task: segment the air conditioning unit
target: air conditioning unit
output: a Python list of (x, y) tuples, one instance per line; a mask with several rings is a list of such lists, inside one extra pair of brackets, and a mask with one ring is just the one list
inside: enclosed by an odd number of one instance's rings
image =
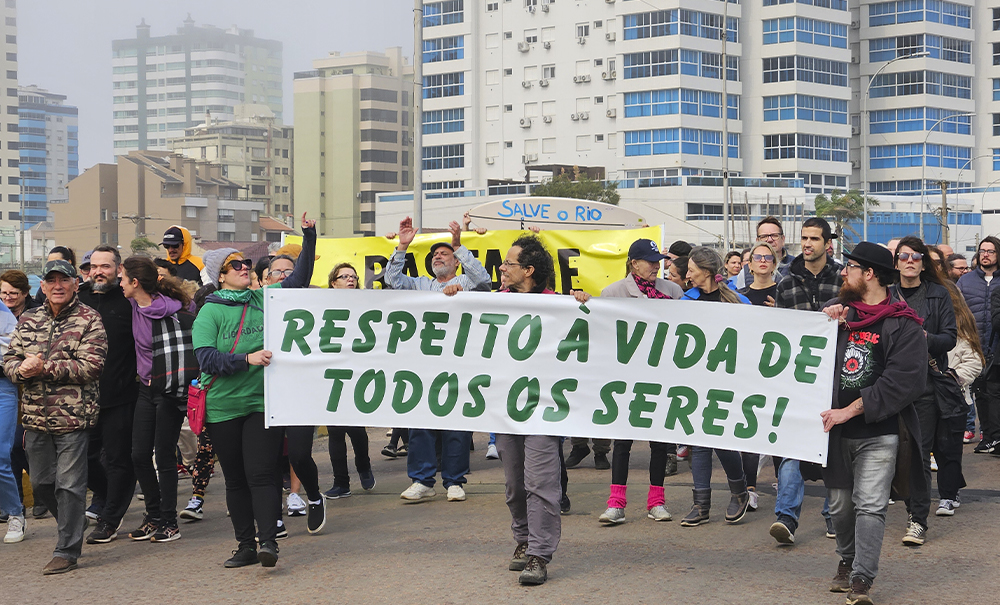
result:
[(613, 119), (616, 118), (616, 110), (615, 108), (611, 108), (606, 111), (606, 116)]
[(607, 32), (605, 36), (606, 40), (612, 42), (616, 40), (616, 32), (611, 31), (613, 32)]
[(573, 78), (573, 82), (575, 83), (579, 83), (580, 81), (580, 76), (574, 76)]
[(551, 43), (550, 41), (547, 41), (543, 42), (543, 48), (546, 49), (550, 49), (551, 47)]
[(487, 157), (486, 160), (485, 159), (487, 165), (494, 165), (495, 161), (495, 158), (493, 157)]
[(527, 89), (531, 87), (531, 81), (529, 81), (525, 80), (527, 81), (522, 81), (522, 87)]
[(851, 129), (852, 135), (858, 135), (860, 134), (860, 130), (859, 127), (853, 125)]
[(550, 116), (543, 116), (543, 122), (546, 123), (551, 123), (552, 121), (552, 117)]
[(530, 47), (529, 43), (525, 42), (518, 42), (517, 44), (517, 48), (519, 52), (528, 52), (530, 48)]
[(616, 79), (617, 75), (617, 74), (616, 70), (612, 70), (610, 76), (611, 74), (611, 79)]
[(534, 162), (538, 160), (538, 155), (536, 154), (526, 154), (527, 163), (528, 162)]
[(529, 5), (527, 8), (529, 13), (534, 14), (536, 9), (534, 5)]
[(541, 5), (541, 10), (544, 12), (549, 12), (550, 8), (548, 4), (547, 3)]
[(583, 75), (579, 76), (579, 82), (590, 82), (592, 77), (588, 74)]
[(859, 20), (852, 20), (851, 24), (851, 28), (854, 29), (860, 29), (861, 23)]
[(851, 59), (851, 63), (854, 64), (859, 64), (860, 62), (860, 56), (852, 56)]
[(609, 80), (613, 79), (611, 72), (602, 72), (602, 79), (605, 80)]
[(582, 45), (586, 44), (586, 42), (587, 38), (584, 36), (582, 36), (578, 38), (578, 44)]
[(858, 160), (851, 160), (851, 165), (852, 169), (855, 169), (860, 168), (860, 161)]
[(578, 117), (582, 120), (588, 120), (589, 118), (589, 112), (580, 112)]
[(530, 118), (524, 117), (526, 118), (521, 118), (519, 122), (521, 128), (530, 128), (531, 124), (532, 123)]
[(580, 118), (579, 114), (575, 113), (572, 113), (571, 116), (571, 120), (576, 121), (578, 121)]
[(540, 79), (539, 82), (539, 86), (542, 87), (546, 87), (549, 85), (549, 81), (546, 79)]

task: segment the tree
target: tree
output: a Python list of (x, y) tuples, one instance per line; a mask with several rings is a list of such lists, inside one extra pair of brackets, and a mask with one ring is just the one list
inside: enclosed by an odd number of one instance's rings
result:
[(570, 174), (562, 173), (554, 176), (551, 180), (536, 187), (530, 195), (535, 196), (559, 197), (590, 200), (618, 206), (620, 195), (617, 191), (617, 183), (612, 181), (605, 182), (592, 180), (586, 173), (580, 171), (578, 167), (574, 167), (572, 178)]
[(158, 249), (158, 245), (143, 235), (132, 240), (130, 244), (130, 247), (134, 255), (148, 255), (147, 251)]
[[(842, 253), (844, 246), (851, 247), (861, 239), (859, 235), (849, 222), (864, 218), (864, 195), (857, 190), (851, 190), (845, 193), (836, 188), (829, 197), (824, 194), (817, 195), (815, 199), (815, 206), (816, 216), (823, 217), (831, 220), (834, 224), (834, 231), (839, 236), (838, 253)], [(869, 206), (879, 206), (877, 199), (869, 197), (868, 202)]]

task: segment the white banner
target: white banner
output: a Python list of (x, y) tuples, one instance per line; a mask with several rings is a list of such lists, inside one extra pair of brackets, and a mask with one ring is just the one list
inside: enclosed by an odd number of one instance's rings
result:
[(265, 295), (265, 348), (274, 354), (265, 374), (266, 421), (271, 425), (323, 425), (404, 427), (659, 441), (761, 453), (825, 463), (827, 442), (819, 412), (831, 408), (837, 325), (822, 314), (719, 303), (665, 300), (595, 298), (581, 306), (570, 296), (461, 292), (453, 297), (431, 292), (271, 288)]

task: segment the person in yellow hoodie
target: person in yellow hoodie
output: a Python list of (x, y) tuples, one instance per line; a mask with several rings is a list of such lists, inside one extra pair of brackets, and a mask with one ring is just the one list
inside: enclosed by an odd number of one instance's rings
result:
[(195, 281), (199, 286), (202, 285), (201, 271), (204, 267), (201, 257), (191, 255), (192, 239), (190, 233), (186, 228), (177, 225), (173, 225), (167, 229), (163, 236), (161, 244), (167, 251), (169, 261), (177, 266), (177, 277), (183, 280)]

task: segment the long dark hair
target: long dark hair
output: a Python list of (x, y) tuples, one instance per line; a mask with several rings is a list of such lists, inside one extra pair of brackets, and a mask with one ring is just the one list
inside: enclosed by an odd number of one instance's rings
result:
[(181, 302), (185, 308), (190, 305), (191, 297), (184, 289), (180, 281), (173, 277), (160, 277), (155, 264), (150, 258), (133, 256), (126, 259), (122, 265), (129, 279), (136, 279), (143, 290), (149, 295), (160, 294)]
[(71, 249), (67, 247), (63, 246), (54, 246), (49, 252), (49, 254), (60, 254), (61, 257), (75, 267), (76, 265), (76, 256), (75, 252)]
[(922, 255), (922, 269), (920, 275), (921, 279), (941, 285), (947, 280), (942, 274), (941, 270), (937, 263), (931, 257), (928, 248), (920, 238), (913, 236), (906, 236), (899, 241), (896, 248), (894, 262), (898, 262), (899, 252), (903, 246), (905, 246)]

